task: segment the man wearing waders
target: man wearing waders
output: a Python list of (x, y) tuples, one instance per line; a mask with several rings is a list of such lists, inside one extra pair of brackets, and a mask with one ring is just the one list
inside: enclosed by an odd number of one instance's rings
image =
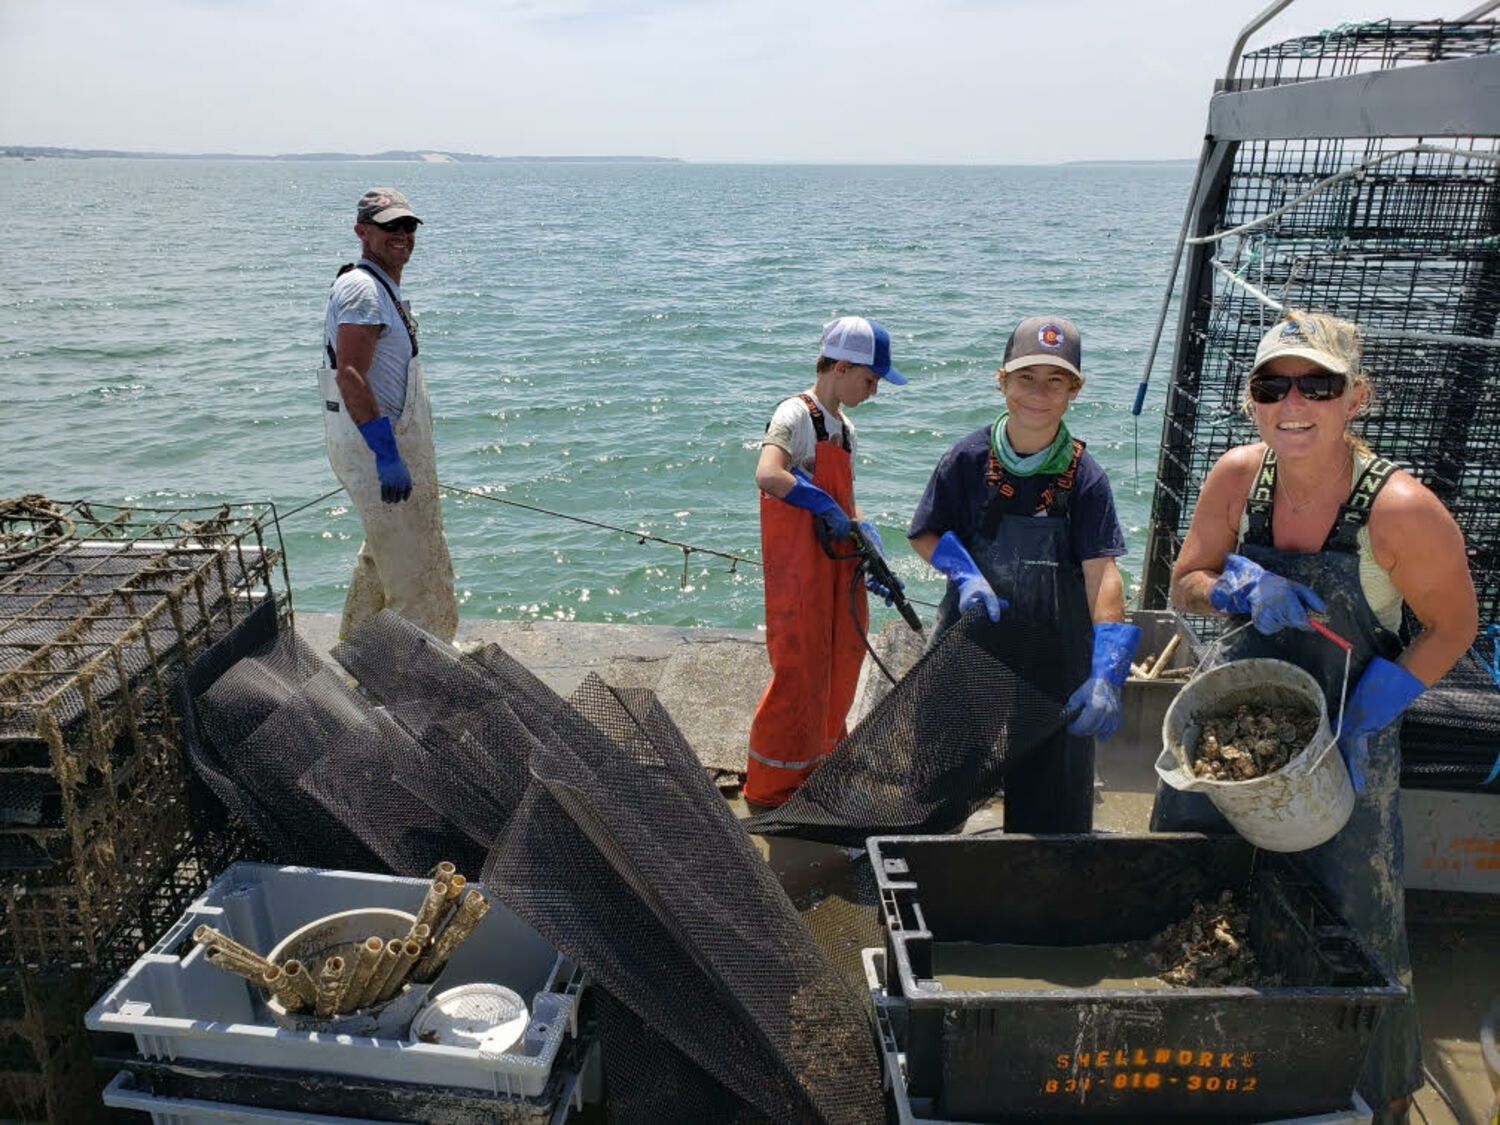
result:
[(1083, 386), (1080, 336), (1071, 321), (1055, 315), (1024, 319), (1011, 336), (996, 380), (1007, 405), (996, 421), (962, 438), (939, 460), (908, 529), (913, 548), (949, 579), (933, 634), (934, 641), (968, 611), (1051, 626), (1056, 642), (1026, 654), (1027, 667), (1016, 670), (1066, 704), (1070, 724), (1006, 769), (1004, 788), (1005, 832), (1059, 833), (1091, 831), (1094, 796), (1094, 737), (1109, 738), (1121, 723), (1121, 692), (1141, 631), (1124, 622), (1123, 583), (1114, 559), (1126, 551), (1110, 487), (1102, 469), (1063, 423), (1063, 415)]
[(861, 515), (853, 496), (855, 429), (843, 411), (874, 396), (882, 379), (898, 386), (908, 382), (891, 364), (889, 333), (878, 323), (860, 316), (845, 316), (825, 325), (812, 388), (780, 402), (765, 432), (755, 476), (759, 488), (767, 650), (773, 673), (752, 720), (744, 797), (753, 805), (776, 806), (784, 803), (847, 732), (846, 724), (863, 658), (868, 615), (864, 588), (852, 582), (858, 559), (847, 543), (851, 529), (879, 551), (883, 549), (878, 531)]
[[(1262, 440), (1231, 449), (1217, 461), (1204, 481), (1172, 575), (1172, 603), (1183, 612), (1228, 614), (1233, 631), (1221, 647), (1221, 659), (1276, 658), (1311, 672), (1323, 688), (1330, 717), (1337, 715), (1346, 684), (1344, 651), (1311, 628), (1312, 613), (1353, 646), (1339, 744), (1357, 795), (1349, 820), (1330, 841), (1296, 855), (1372, 952), (1410, 987), (1411, 971), (1404, 918), (1402, 837), (1399, 813), (1401, 713), (1467, 651), (1477, 633), (1477, 605), (1461, 531), (1436, 495), (1393, 463), (1378, 457), (1349, 428), (1370, 407), (1372, 390), (1355, 324), (1324, 314), (1291, 312), (1262, 338), (1249, 376), (1243, 406)], [(1423, 1084), (1420, 1037), (1412, 998), (1381, 1017), (1357, 1089), (1382, 1122), (1404, 1121), (1410, 1095)], [(1151, 829), (1229, 831), (1229, 825), (1203, 795), (1158, 786)], [(1409, 607), (1423, 628), (1403, 647), (1403, 605)]]
[(329, 293), (325, 318), (325, 363), (318, 375), (330, 464), (361, 517), (366, 538), (357, 555), (339, 634), (346, 639), (362, 622), (388, 608), (442, 640), (452, 642), (458, 621), (452, 568), (444, 536), (433, 445), (431, 410), (418, 357), (417, 327), (399, 290), (402, 272), (411, 255), (419, 220), (405, 196), (391, 188), (372, 188), (359, 199), (354, 230), (362, 245), (359, 262), (342, 267)]

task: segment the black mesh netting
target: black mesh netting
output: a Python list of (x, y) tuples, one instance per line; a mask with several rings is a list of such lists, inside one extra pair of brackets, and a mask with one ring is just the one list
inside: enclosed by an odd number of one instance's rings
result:
[[(578, 959), (590, 976), (660, 1038), (759, 1113), (775, 1121), (869, 1121), (881, 1118), (881, 1078), (868, 1019), (857, 994), (842, 980), (681, 738), (652, 742), (631, 714), (630, 704), (594, 676), (573, 697), (575, 708), (561, 711), (532, 762), (535, 785), (485, 868), (485, 880), (519, 913)], [(652, 1077), (638, 1091), (620, 1091), (620, 1105), (656, 1109), (623, 1119), (662, 1120)], [(703, 1120), (709, 1105), (670, 1104), (673, 1120)], [(714, 1091), (701, 1077), (677, 1075), (673, 1084)], [(637, 729), (624, 743), (607, 737), (604, 729)]]
[(443, 857), (480, 872), (496, 896), (573, 959), (603, 993), (601, 1025), (611, 1118), (622, 1121), (874, 1121), (884, 1117), (881, 1074), (864, 1001), (824, 953), (652, 692), (613, 689), (591, 676), (567, 702), (497, 648), (465, 657), (387, 612), (336, 649), (336, 658), (360, 681), (360, 691), (309, 662), (309, 651), (291, 635), (238, 638), (246, 654), (196, 694), (195, 760), (216, 793), (268, 838), (278, 859), (347, 867), (353, 851), (365, 852), (363, 867), (417, 873)]
[(1420, 696), (1404, 714), (1401, 728), (1402, 766), (1401, 782), (1404, 787), (1450, 789), (1473, 788), (1500, 793), (1500, 777), (1493, 776), (1500, 749), (1500, 686), (1478, 657), (1478, 649), (1472, 649), (1437, 683)]
[(1063, 726), (1062, 703), (1015, 671), (1027, 665), (1026, 652), (1056, 644), (1050, 628), (1007, 619), (997, 624), (972, 612), (951, 628), (816, 770), (787, 803), (748, 820), (747, 830), (761, 835), (790, 835), (859, 847), (870, 835), (939, 833), (958, 829), (973, 811), (1002, 788), (1006, 772), (1024, 760)]

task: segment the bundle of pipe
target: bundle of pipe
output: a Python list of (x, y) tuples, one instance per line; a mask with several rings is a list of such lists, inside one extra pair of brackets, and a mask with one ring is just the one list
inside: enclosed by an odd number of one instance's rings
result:
[(466, 887), (466, 879), (446, 860), (433, 869), (433, 877), (411, 927), (403, 938), (384, 939), (373, 935), (360, 942), (352, 961), (338, 955), (326, 957), (315, 969), (291, 958), (278, 965), (205, 924), (194, 930), (193, 940), (207, 948), (207, 962), (265, 989), (287, 1012), (310, 1012), (316, 1017), (328, 1019), (390, 1001), (408, 981), (424, 984), (432, 982), (445, 967), (456, 948), (467, 939), (492, 906), (482, 894)]

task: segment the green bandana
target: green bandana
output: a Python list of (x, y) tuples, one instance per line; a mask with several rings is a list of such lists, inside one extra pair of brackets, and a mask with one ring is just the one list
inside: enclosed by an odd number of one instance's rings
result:
[(1048, 448), (1035, 454), (1021, 456), (1013, 449), (1005, 433), (1005, 424), (1009, 412), (1002, 412), (991, 430), (991, 449), (1008, 472), (1016, 476), (1023, 477), (1039, 474), (1055, 475), (1066, 470), (1072, 461), (1072, 439), (1066, 424), (1060, 420), (1057, 434)]

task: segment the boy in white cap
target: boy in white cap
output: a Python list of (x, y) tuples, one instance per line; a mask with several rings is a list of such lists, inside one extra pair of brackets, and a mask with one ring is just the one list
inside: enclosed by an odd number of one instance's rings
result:
[(844, 316), (825, 324), (812, 387), (780, 402), (766, 430), (755, 475), (759, 489), (765, 595), (766, 643), (773, 674), (752, 720), (744, 796), (752, 805), (775, 806), (784, 803), (847, 732), (845, 725), (862, 663), (868, 615), (864, 589), (852, 583), (857, 557), (833, 558), (821, 545), (814, 522), (822, 520), (832, 541), (845, 540), (856, 523), (863, 539), (883, 551), (878, 531), (863, 518), (853, 496), (854, 427), (843, 411), (874, 396), (882, 380), (900, 386), (908, 381), (891, 365), (889, 333), (878, 323), (862, 316)]
[(1094, 737), (1109, 738), (1121, 722), (1120, 693), (1139, 639), (1140, 628), (1124, 623), (1123, 583), (1114, 559), (1126, 550), (1107, 476), (1062, 420), (1083, 385), (1080, 335), (1072, 321), (1050, 314), (1024, 319), (1011, 335), (996, 379), (1007, 407), (994, 422), (962, 438), (944, 455), (933, 473), (907, 532), (914, 549), (949, 579), (933, 639), (977, 606), (994, 622), (1004, 616), (1051, 625), (1057, 642), (1027, 655), (1026, 678), (1066, 701), (1070, 725), (1005, 774), (1004, 831), (1044, 833), (1087, 832), (1092, 826)]

